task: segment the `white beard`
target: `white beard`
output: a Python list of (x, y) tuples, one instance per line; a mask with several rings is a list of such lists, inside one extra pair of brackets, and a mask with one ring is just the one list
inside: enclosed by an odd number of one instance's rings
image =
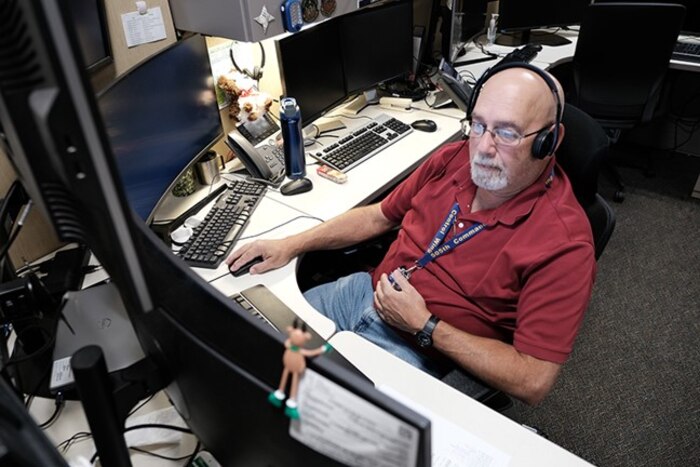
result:
[[(479, 153), (475, 153), (472, 157), (471, 162), (471, 174), (473, 182), (479, 187), (488, 190), (493, 191), (502, 189), (506, 187), (508, 183), (508, 175), (505, 168), (500, 161), (492, 157), (484, 156)], [(492, 169), (486, 168), (487, 167), (492, 167)]]

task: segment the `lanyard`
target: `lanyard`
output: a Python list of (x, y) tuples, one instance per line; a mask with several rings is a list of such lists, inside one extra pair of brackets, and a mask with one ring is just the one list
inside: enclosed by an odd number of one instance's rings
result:
[(454, 237), (449, 242), (444, 242), (445, 237), (454, 224), (457, 216), (460, 211), (459, 204), (456, 202), (449, 212), (445, 220), (430, 243), (423, 256), (415, 262), (415, 265), (406, 270), (409, 274), (415, 270), (424, 268), (428, 263), (449, 252), (472, 238), (485, 229), (485, 224), (481, 223), (475, 223), (466, 230)]

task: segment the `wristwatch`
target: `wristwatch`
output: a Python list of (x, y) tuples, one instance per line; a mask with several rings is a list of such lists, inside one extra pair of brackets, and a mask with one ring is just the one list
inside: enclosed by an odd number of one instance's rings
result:
[(418, 346), (422, 348), (427, 348), (432, 346), (433, 344), (432, 334), (437, 324), (441, 319), (436, 316), (432, 314), (423, 328), (419, 331), (415, 335)]

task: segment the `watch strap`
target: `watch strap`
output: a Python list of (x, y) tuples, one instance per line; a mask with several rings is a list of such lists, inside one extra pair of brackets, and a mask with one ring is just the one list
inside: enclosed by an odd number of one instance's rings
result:
[(440, 320), (440, 318), (432, 314), (424, 326), (417, 334), (417, 338), (418, 344), (422, 347), (427, 347), (432, 346), (432, 335), (436, 326)]

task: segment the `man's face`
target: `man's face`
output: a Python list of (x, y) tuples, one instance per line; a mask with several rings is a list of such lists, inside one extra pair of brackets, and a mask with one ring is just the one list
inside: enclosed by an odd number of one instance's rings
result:
[[(489, 79), (483, 88), (472, 113), (472, 126), (486, 127), (481, 136), (476, 136), (473, 129), (470, 138), (471, 172), (474, 183), (483, 189), (508, 196), (512, 196), (527, 187), (538, 178), (548, 161), (536, 159), (532, 156), (532, 145), (536, 135), (522, 137), (552, 124), (554, 117), (552, 109), (553, 98), (542, 78), (532, 74), (526, 75), (523, 80), (523, 70), (515, 69), (501, 72)], [(511, 141), (514, 135), (516, 142)]]

